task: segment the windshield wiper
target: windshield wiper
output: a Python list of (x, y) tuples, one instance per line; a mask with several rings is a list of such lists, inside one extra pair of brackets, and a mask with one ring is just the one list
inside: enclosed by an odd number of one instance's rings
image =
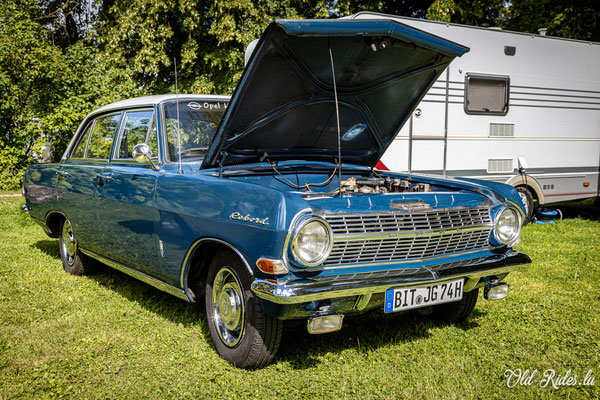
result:
[(206, 153), (207, 149), (208, 148), (202, 147), (203, 148), (197, 147), (199, 148), (190, 148), (181, 150), (181, 154), (196, 153)]

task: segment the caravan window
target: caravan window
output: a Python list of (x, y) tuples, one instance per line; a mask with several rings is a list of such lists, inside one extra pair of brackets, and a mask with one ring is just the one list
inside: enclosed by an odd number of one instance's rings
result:
[(506, 115), (508, 111), (509, 90), (510, 80), (508, 76), (493, 76), (485, 75), (467, 74), (465, 85), (465, 103), (464, 105), (466, 114), (479, 114)]

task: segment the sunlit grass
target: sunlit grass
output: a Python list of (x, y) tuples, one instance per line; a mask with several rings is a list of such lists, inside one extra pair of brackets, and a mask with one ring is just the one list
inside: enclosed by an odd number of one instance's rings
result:
[[(0, 399), (9, 398), (261, 398), (374, 398), (484, 398), (599, 398), (600, 394), (600, 229), (597, 210), (589, 202), (564, 208), (567, 218), (559, 225), (530, 225), (524, 230), (522, 250), (535, 261), (529, 269), (507, 277), (512, 289), (508, 299), (491, 303), (481, 298), (471, 318), (459, 326), (438, 325), (409, 314), (387, 315), (377, 312), (346, 322), (341, 332), (311, 337), (302, 326), (286, 333), (274, 363), (259, 371), (237, 370), (218, 357), (212, 346), (202, 308), (185, 303), (109, 268), (92, 277), (74, 277), (63, 272), (56, 241), (45, 236), (40, 227), (18, 210), (22, 198), (0, 198)], [(517, 368), (543, 371), (550, 368), (563, 375), (570, 369), (581, 379), (590, 368), (596, 377), (595, 386), (540, 388), (538, 383), (508, 389), (504, 371)], [(576, 219), (584, 211), (591, 220)]]

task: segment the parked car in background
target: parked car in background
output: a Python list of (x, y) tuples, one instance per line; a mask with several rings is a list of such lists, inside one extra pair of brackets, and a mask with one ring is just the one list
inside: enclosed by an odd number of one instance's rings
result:
[(305, 320), (310, 333), (334, 332), (342, 327), (343, 317), (375, 309), (390, 313), (414, 309), (445, 321), (458, 323), (468, 317), (476, 304), (480, 287), (490, 300), (507, 296), (509, 286), (502, 281), (509, 272), (530, 262), (529, 257), (513, 249), (518, 243), (524, 210), (518, 193), (509, 186), (498, 183), (381, 172), (373, 168), (422, 97), (453, 58), (469, 49), (393, 21), (280, 20), (268, 25), (231, 99), (217, 96), (171, 95), (145, 97), (110, 104), (91, 113), (82, 123), (59, 164), (29, 166), (24, 180), (25, 208), (50, 236), (58, 239), (64, 270), (73, 274), (88, 273), (93, 258), (192, 303), (204, 299), (210, 333), (217, 352), (230, 363), (243, 368), (259, 368), (270, 361), (278, 349), (284, 320)]

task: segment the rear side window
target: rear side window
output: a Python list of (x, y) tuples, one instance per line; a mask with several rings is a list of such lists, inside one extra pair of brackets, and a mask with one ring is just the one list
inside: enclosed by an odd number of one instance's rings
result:
[(94, 122), (90, 122), (85, 129), (85, 131), (80, 140), (76, 146), (75, 150), (72, 152), (71, 157), (74, 158), (84, 158), (86, 146), (88, 141), (89, 135), (90, 132)]
[(155, 125), (153, 122), (153, 110), (143, 110), (141, 111), (130, 111), (125, 114), (123, 127), (120, 135), (117, 154), (117, 158), (122, 159), (127, 159), (132, 158), (131, 152), (134, 146), (141, 143), (146, 143), (151, 147), (153, 159), (157, 156), (156, 133)]
[(508, 76), (495, 76), (485, 75), (467, 74), (465, 85), (465, 113), (471, 114), (507, 115), (508, 110), (510, 80)]
[(108, 115), (97, 118), (93, 127), (90, 138), (86, 155), (86, 158), (105, 159), (109, 158), (111, 151), (114, 137), (121, 119), (121, 114), (116, 114)]

